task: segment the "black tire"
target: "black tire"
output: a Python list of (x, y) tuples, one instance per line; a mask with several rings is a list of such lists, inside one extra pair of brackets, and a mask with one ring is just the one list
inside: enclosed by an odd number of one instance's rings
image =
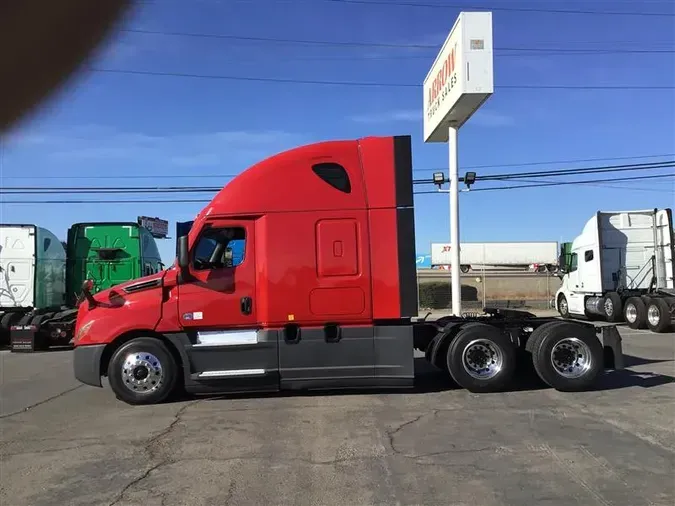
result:
[(470, 266), (468, 265), (460, 265), (460, 272), (467, 274), (470, 270)]
[(432, 346), (429, 347), (425, 356), (427, 361), (436, 367), (448, 373), (447, 364), (447, 355), (449, 347), (456, 336), (463, 328), (477, 324), (477, 322), (468, 322), (466, 323), (457, 323), (451, 326), (447, 325), (439, 332), (441, 341), (436, 352), (435, 359), (432, 356)]
[[(671, 325), (671, 317), (669, 305), (664, 299), (658, 298), (652, 298), (647, 308), (647, 326), (652, 332), (663, 333), (667, 331)], [(657, 318), (654, 323), (650, 320)]]
[(525, 350), (531, 353), (538, 348), (545, 334), (546, 330), (553, 326), (558, 325), (561, 321), (550, 321), (538, 327), (532, 332), (525, 345)]
[(4, 314), (4, 316), (0, 320), (0, 328), (4, 331), (9, 332), (11, 326), (16, 325), (19, 320), (23, 318), (24, 314), (19, 312), (9, 312)]
[(568, 303), (566, 298), (564, 294), (559, 295), (558, 304), (558, 312), (560, 313), (561, 317), (566, 319), (570, 317), (570, 315)]
[(603, 308), (602, 308), (606, 321), (614, 323), (622, 321), (623, 315), (622, 301), (618, 293), (614, 292), (609, 292), (605, 297), (603, 301)]
[(624, 319), (629, 327), (632, 329), (642, 329), (646, 328), (646, 324), (647, 308), (642, 298), (638, 297), (630, 297), (626, 302), (624, 306)]
[[(505, 389), (509, 384), (513, 376), (516, 365), (516, 352), (515, 347), (509, 338), (499, 330), (492, 326), (480, 323), (473, 323), (465, 326), (457, 335), (448, 349), (446, 361), (449, 373), (453, 380), (462, 387), (474, 393), (499, 391)], [(490, 375), (481, 375), (477, 368), (483, 365), (498, 365), (501, 360), (501, 368)], [(488, 360), (487, 364), (481, 362)]]
[[(558, 322), (543, 330), (538, 339), (537, 347), (532, 350), (532, 357), (535, 370), (540, 379), (553, 388), (560, 391), (582, 391), (591, 387), (604, 367), (604, 359), (603, 348), (593, 329), (582, 325), (570, 322)], [(568, 370), (565, 374), (561, 370), (565, 362), (574, 358), (577, 363), (582, 355), (589, 367), (583, 367), (573, 375)], [(577, 357), (568, 355), (572, 353)], [(555, 348), (557, 354), (553, 353)]]
[[(108, 366), (108, 377), (110, 385), (117, 398), (131, 405), (156, 404), (167, 399), (175, 389), (179, 371), (176, 362), (171, 353), (163, 342), (156, 338), (144, 337), (138, 337), (122, 345), (112, 356)], [(158, 379), (157, 383), (153, 383), (153, 379)], [(130, 361), (125, 364), (126, 359)]]

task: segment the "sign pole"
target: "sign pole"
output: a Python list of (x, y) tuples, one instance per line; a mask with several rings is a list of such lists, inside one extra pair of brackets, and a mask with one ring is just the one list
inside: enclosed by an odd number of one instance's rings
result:
[(451, 125), (448, 130), (449, 166), (450, 202), (449, 209), (450, 217), (451, 267), (451, 291), (452, 313), (456, 316), (461, 316), (461, 292), (460, 269), (459, 210), (458, 142), (458, 130)]
[(450, 234), (451, 295), (453, 316), (461, 316), (459, 204), (458, 131), (493, 93), (493, 71), (492, 12), (460, 12), (460, 13), (424, 80), (423, 89), (424, 119), (424, 142), (447, 142), (449, 154)]

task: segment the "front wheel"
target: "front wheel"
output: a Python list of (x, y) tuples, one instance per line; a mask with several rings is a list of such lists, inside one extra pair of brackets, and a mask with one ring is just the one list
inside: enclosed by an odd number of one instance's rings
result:
[(558, 310), (560, 314), (563, 318), (569, 318), (570, 316), (568, 302), (565, 296), (564, 295), (560, 295), (558, 302)]
[(609, 292), (605, 297), (603, 303), (603, 310), (607, 321), (613, 323), (620, 322), (623, 315), (622, 306), (622, 302), (620, 296), (615, 292)]
[(496, 328), (480, 323), (468, 325), (460, 331), (448, 349), (447, 356), (447, 366), (452, 379), (460, 386), (472, 392), (485, 392), (502, 390), (507, 387), (513, 376), (516, 365), (516, 357), (515, 348), (509, 338)]
[(108, 376), (110, 385), (113, 391), (120, 400), (133, 405), (160, 403), (166, 399), (174, 389), (178, 376), (178, 368), (175, 360), (165, 344), (158, 339), (146, 337), (139, 337), (124, 344), (113, 354), (108, 367)]
[(592, 329), (574, 323), (560, 322), (545, 329), (532, 350), (532, 357), (535, 370), (540, 378), (551, 387), (561, 391), (578, 391), (585, 390), (592, 386), (603, 367), (603, 347)]

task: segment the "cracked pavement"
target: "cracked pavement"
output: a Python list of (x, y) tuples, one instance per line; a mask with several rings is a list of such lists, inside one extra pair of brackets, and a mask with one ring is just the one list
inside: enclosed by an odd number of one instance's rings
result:
[(132, 407), (117, 401), (109, 390), (79, 386), (72, 376), (70, 351), (28, 355), (0, 353), (0, 502), (3, 506), (240, 505), (258, 504), (299, 505), (541, 505), (670, 505), (675, 502), (675, 384), (675, 335), (622, 331), (630, 371), (602, 379), (603, 390), (573, 394), (559, 393), (530, 381), (507, 393), (474, 395), (452, 387), (442, 376), (420, 367), (419, 388), (409, 392), (202, 397), (160, 406)]

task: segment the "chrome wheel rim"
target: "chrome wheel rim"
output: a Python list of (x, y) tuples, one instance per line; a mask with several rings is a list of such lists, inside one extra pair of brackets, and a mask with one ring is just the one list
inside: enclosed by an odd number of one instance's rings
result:
[(560, 312), (564, 314), (566, 314), (568, 311), (568, 306), (567, 302), (565, 298), (562, 298), (560, 302)]
[(658, 326), (658, 325), (660, 321), (660, 312), (659, 308), (655, 305), (651, 305), (648, 309), (648, 315), (647, 315), (649, 322), (652, 326)]
[(625, 316), (626, 320), (630, 323), (634, 323), (637, 319), (637, 309), (635, 305), (631, 303), (630, 303), (626, 305)]
[(604, 309), (607, 316), (612, 316), (613, 314), (613, 310), (614, 310), (612, 301), (610, 299), (606, 299), (604, 302)]
[(157, 390), (162, 384), (164, 377), (162, 365), (158, 358), (152, 354), (147, 352), (136, 352), (127, 354), (121, 366), (122, 380), (125, 387), (130, 391), (143, 394), (148, 394)]
[(472, 377), (476, 379), (490, 379), (496, 376), (502, 369), (504, 360), (502, 350), (491, 341), (486, 339), (477, 339), (469, 343), (464, 349), (462, 356), (462, 364), (466, 372)]
[(566, 378), (572, 379), (577, 378), (585, 374), (592, 366), (592, 357), (590, 349), (587, 344), (577, 338), (565, 338), (556, 343), (551, 352), (550, 360), (557, 373)]

